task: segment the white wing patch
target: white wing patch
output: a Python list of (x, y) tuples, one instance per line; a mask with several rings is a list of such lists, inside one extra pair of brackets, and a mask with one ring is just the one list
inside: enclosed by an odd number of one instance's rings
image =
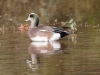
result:
[(48, 31), (46, 30), (39, 30), (42, 31)]

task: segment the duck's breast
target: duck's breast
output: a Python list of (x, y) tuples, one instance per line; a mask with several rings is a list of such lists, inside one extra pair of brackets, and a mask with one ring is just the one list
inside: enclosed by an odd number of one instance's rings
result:
[(43, 29), (37, 28), (29, 28), (28, 32), (29, 38), (33, 41), (50, 41), (48, 40), (52, 37), (53, 33), (53, 32)]

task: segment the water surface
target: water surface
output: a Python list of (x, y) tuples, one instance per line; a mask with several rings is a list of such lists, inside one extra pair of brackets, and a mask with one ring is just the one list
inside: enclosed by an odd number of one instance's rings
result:
[[(12, 0), (4, 0), (6, 1), (1, 0), (0, 3), (0, 30), (0, 75), (31, 75), (35, 74), (46, 75), (100, 75), (100, 41), (99, 12), (99, 0), (94, 1), (94, 0), (83, 1), (79, 1), (75, 0), (73, 2), (69, 0), (62, 0), (64, 1), (54, 0), (56, 1), (51, 0), (47, 1), (43, 0), (32, 0), (23, 0), (25, 1), (16, 0), (10, 1)], [(61, 22), (69, 21), (72, 17), (74, 19), (78, 26), (77, 25), (78, 30), (77, 33), (65, 37), (58, 41), (49, 43), (45, 42), (41, 43), (42, 42), (35, 43), (37, 42), (32, 42), (29, 38), (27, 34), (27, 31), (23, 32), (21, 32), (18, 28), (22, 23), (27, 24), (23, 21), (26, 19), (30, 12), (34, 12), (38, 14), (40, 18), (40, 24), (50, 25), (61, 26)], [(54, 23), (55, 19), (57, 19), (57, 24)], [(3, 28), (4, 26), (4, 30), (2, 30)], [(97, 4), (96, 6), (94, 5)], [(5, 6), (2, 5), (7, 5)]]

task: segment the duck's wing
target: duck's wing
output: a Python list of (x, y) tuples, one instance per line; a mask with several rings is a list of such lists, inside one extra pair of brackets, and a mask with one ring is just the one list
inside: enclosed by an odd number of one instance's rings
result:
[(59, 33), (61, 37), (61, 38), (65, 36), (70, 34), (70, 33), (66, 31), (62, 28), (58, 27), (50, 27), (52, 28), (54, 33)]
[(51, 26), (40, 26), (37, 28), (41, 31), (45, 31), (57, 33), (66, 32), (63, 28), (59, 27)]
[(44, 34), (47, 35), (51, 35), (55, 33), (59, 33), (61, 37), (63, 37), (67, 35), (69, 35), (69, 33), (62, 28), (58, 27), (50, 26), (39, 26), (38, 29), (39, 29), (39, 33), (43, 34), (44, 36)]
[(53, 32), (58, 33), (65, 32), (65, 30), (63, 28), (51, 26), (51, 27), (53, 31)]

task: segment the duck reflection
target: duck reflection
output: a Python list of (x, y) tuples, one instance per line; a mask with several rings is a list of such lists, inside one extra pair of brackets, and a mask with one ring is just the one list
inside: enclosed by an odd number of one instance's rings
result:
[[(29, 67), (34, 71), (38, 68), (40, 63), (39, 56), (37, 55), (44, 55), (44, 56), (56, 54), (60, 54), (64, 53), (63, 49), (61, 48), (66, 48), (67, 46), (66, 45), (62, 43), (62, 45), (60, 42), (56, 41), (54, 42), (34, 42), (30, 43), (28, 50), (28, 51), (31, 56), (31, 60), (30, 61), (28, 60), (26, 61)], [(61, 49), (62, 49), (62, 50), (61, 51)]]

